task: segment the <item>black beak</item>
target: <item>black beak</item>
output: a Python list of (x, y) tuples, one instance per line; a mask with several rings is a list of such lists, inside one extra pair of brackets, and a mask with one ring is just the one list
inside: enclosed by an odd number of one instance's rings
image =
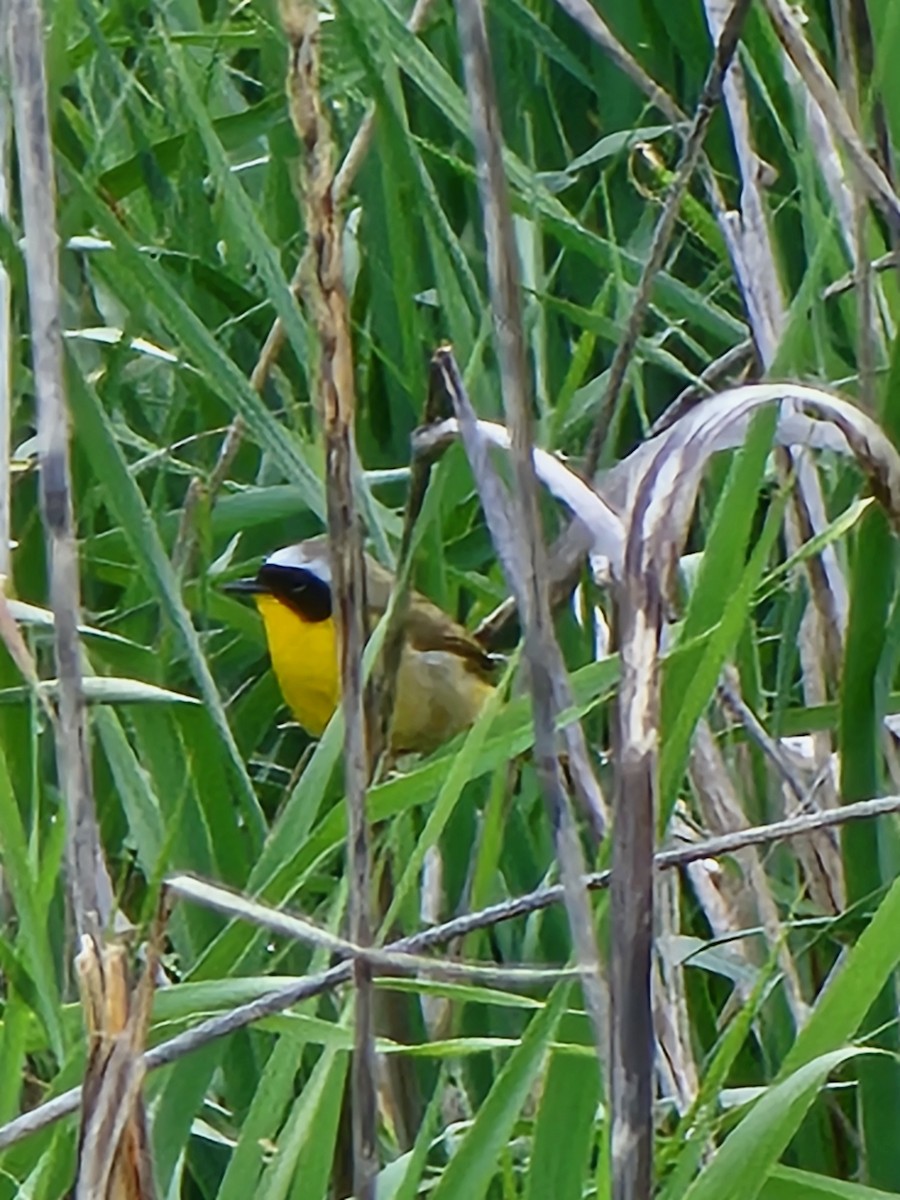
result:
[(246, 578), (231, 581), (222, 585), (221, 590), (227, 594), (244, 595), (250, 595), (263, 593), (268, 590), (260, 584), (256, 578)]

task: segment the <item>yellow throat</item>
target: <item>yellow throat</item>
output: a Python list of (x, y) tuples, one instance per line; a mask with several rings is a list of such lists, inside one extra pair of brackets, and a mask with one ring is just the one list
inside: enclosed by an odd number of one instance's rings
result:
[(305, 620), (291, 608), (273, 595), (259, 593), (254, 598), (263, 620), (273, 669), (285, 701), (302, 727), (315, 737), (321, 736), (337, 705), (340, 693), (339, 685), (336, 630), (333, 619), (313, 622)]

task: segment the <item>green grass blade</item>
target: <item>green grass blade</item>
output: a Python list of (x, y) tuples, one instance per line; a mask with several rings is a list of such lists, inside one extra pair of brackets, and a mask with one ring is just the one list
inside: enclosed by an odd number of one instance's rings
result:
[(510, 1056), (477, 1114), (471, 1128), (458, 1148), (432, 1193), (434, 1200), (479, 1200), (486, 1195), (497, 1170), (499, 1154), (505, 1145), (544, 1060), (562, 1013), (569, 991), (569, 984), (562, 984), (555, 988), (543, 1012), (532, 1018), (521, 1040), (521, 1045)]
[(242, 758), (235, 742), (198, 636), (181, 597), (177, 579), (160, 541), (155, 526), (141, 494), (131, 477), (106, 415), (95, 393), (74, 369), (70, 374), (70, 401), (76, 420), (79, 440), (92, 463), (97, 478), (104, 481), (107, 503), (125, 532), (144, 581), (152, 588), (163, 612), (176, 630), (207, 708), (229, 757), (238, 787), (238, 794), (253, 837), (260, 843), (267, 828)]
[(854, 1048), (846, 1048), (812, 1059), (766, 1092), (726, 1139), (712, 1160), (685, 1194), (684, 1200), (718, 1200), (727, 1195), (730, 1200), (752, 1200), (759, 1195), (768, 1175), (789, 1143), (811, 1105), (833, 1070), (862, 1052)]

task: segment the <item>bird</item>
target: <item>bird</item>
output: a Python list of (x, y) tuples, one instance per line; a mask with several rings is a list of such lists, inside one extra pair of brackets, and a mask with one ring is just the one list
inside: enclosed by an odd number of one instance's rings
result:
[[(224, 585), (223, 591), (251, 596), (262, 618), (272, 666), (283, 697), (298, 723), (314, 738), (322, 735), (340, 699), (337, 632), (333, 613), (332, 582), (327, 535), (279, 548), (264, 559), (255, 577), (235, 580)], [(494, 687), (495, 660), (461, 625), (422, 595), (413, 590), (404, 622), (404, 635), (391, 725), (390, 748), (395, 755), (430, 753), (474, 723)], [(366, 598), (370, 628), (385, 613), (394, 582), (392, 574), (369, 555), (365, 555)]]

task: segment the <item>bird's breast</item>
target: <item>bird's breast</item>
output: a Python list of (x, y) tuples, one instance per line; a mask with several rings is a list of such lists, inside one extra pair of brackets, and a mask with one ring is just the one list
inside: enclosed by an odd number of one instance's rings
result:
[(313, 736), (320, 736), (334, 712), (339, 696), (338, 657), (335, 625), (331, 618), (315, 622), (305, 620), (292, 609), (274, 596), (261, 594), (255, 598), (264, 623), (273, 669), (285, 701), (298, 722)]

